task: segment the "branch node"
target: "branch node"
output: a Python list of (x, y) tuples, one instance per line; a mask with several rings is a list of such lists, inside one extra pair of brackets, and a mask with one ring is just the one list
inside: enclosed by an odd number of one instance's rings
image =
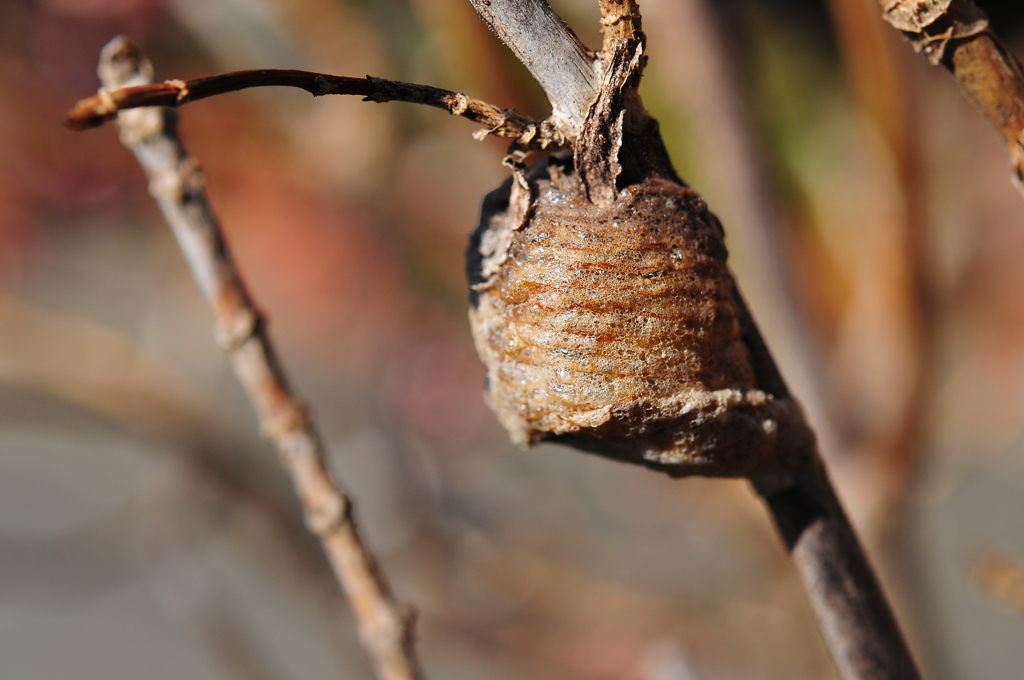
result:
[(455, 92), (451, 98), (451, 102), (449, 105), (449, 110), (452, 115), (461, 116), (466, 112), (469, 106), (469, 100), (466, 95), (460, 92)]
[(883, 13), (886, 21), (903, 33), (911, 43), (915, 51), (923, 55), (932, 65), (942, 65), (947, 55), (947, 49), (952, 41), (967, 40), (989, 30), (989, 22), (983, 11), (970, 0), (890, 0), (883, 5)]
[(316, 76), (313, 81), (312, 95), (315, 97), (324, 96), (330, 94), (332, 90), (332, 86), (322, 74)]
[(115, 114), (118, 108), (116, 103), (109, 90), (101, 87), (97, 92), (97, 96), (99, 100), (99, 106), (97, 106), (95, 113), (97, 116), (105, 119)]
[(235, 310), (231, 315), (223, 314), (218, 318), (214, 333), (216, 342), (220, 348), (226, 352), (233, 352), (239, 349), (252, 338), (262, 332), (263, 320), (260, 314), (252, 307)]
[[(279, 405), (275, 413), (263, 418), (260, 426), (261, 434), (270, 439), (276, 441), (287, 438), (291, 435), (300, 434), (304, 436), (304, 431), (311, 426), (311, 420), (307, 410), (298, 400), (291, 403)], [(290, 452), (283, 451), (282, 456), (287, 457)]]
[(391, 99), (383, 93), (384, 87), (389, 83), (384, 79), (372, 76), (366, 74), (365, 79), (370, 85), (372, 89), (371, 93), (366, 96), (362, 101), (370, 101), (376, 103), (386, 103)]
[(190, 91), (188, 85), (184, 80), (175, 79), (165, 81), (166, 85), (174, 87), (178, 90), (176, 101), (178, 106), (187, 102), (190, 96)]

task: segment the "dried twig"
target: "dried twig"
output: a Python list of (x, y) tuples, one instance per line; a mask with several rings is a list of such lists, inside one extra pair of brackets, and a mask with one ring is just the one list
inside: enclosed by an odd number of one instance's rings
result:
[[(781, 434), (779, 464), (753, 473), (751, 481), (765, 499), (790, 550), (842, 676), (848, 680), (912, 680), (919, 677), (894, 618), (861, 547), (833, 491), (807, 426), (801, 422)], [(606, 50), (599, 70), (602, 80), (587, 97), (573, 89), (570, 96), (559, 100), (559, 88), (542, 82), (554, 109), (573, 119), (579, 117), (588, 123), (606, 107), (612, 121), (618, 108), (627, 123), (608, 123), (614, 137), (621, 134), (622, 161), (645, 165), (639, 175), (670, 177), (671, 168), (657, 167), (667, 160), (655, 124), (648, 126), (645, 135), (628, 136), (630, 119), (643, 121), (642, 105), (634, 94), (642, 64), (643, 38), (632, 0), (601, 0)], [(748, 311), (736, 291), (740, 325), (759, 389), (780, 401), (789, 400), (789, 392)], [(573, 59), (577, 43), (566, 27), (564, 40), (540, 43), (520, 31), (502, 30), (500, 24), (495, 31), (532, 71), (534, 64), (550, 59)], [(493, 27), (505, 16), (518, 17), (549, 11), (545, 0), (470, 0)], [(622, 54), (632, 54), (636, 65), (622, 82), (611, 82)], [(614, 171), (620, 147), (613, 145), (606, 163), (612, 168), (610, 190), (619, 176)], [(565, 437), (552, 439), (580, 445), (582, 440)], [(795, 467), (784, 467), (783, 461), (799, 461)], [(593, 159), (577, 158), (577, 168)], [(621, 91), (623, 99), (605, 101)], [(672, 473), (670, 464), (659, 468)], [(591, 448), (607, 454), (609, 449)], [(612, 456), (626, 461), (629, 456)], [(500, 4), (503, 14), (494, 11)]]
[(562, 145), (561, 137), (550, 122), (533, 120), (513, 110), (504, 110), (461, 93), (428, 86), (370, 77), (357, 78), (294, 70), (267, 69), (233, 72), (186, 81), (178, 80), (100, 91), (97, 95), (81, 100), (66, 114), (65, 126), (76, 131), (98, 126), (117, 117), (119, 111), (152, 106), (176, 107), (216, 95), (252, 88), (282, 86), (302, 89), (316, 96), (331, 95), (355, 95), (377, 103), (396, 101), (428, 105), (487, 126), (480, 133), (515, 139), (522, 147), (543, 148)]
[(914, 680), (920, 677), (900, 630), (863, 550), (836, 496), (820, 460), (816, 458), (795, 477), (796, 484), (781, 490), (760, 489), (769, 507), (803, 581), (811, 604), (842, 677), (847, 680)]
[(552, 118), (563, 125), (568, 133), (574, 135), (581, 130), (588, 109), (597, 91), (599, 77), (595, 70), (593, 54), (584, 46), (573, 32), (544, 0), (470, 0), (479, 15), (524, 64), (545, 91), (553, 110)]
[(1001, 135), (1008, 149), (1017, 187), (1024, 195), (1024, 69), (991, 29), (984, 11), (970, 0), (880, 0), (885, 19), (906, 36), (917, 52), (923, 55), (934, 65), (944, 66), (952, 73), (966, 95), (982, 112)]
[[(150, 179), (150, 191), (170, 225), (200, 289), (213, 308), (217, 334), (257, 412), (263, 433), (275, 443), (280, 459), (293, 480), (303, 506), (307, 526), (318, 537), (355, 611), (362, 640), (382, 680), (414, 680), (420, 676), (413, 644), (413, 616), (395, 601), (375, 559), (359, 537), (352, 515), (351, 501), (337, 489), (326, 467), (324, 447), (305, 408), (289, 389), (260, 316), (239, 276), (206, 197), (201, 173), (178, 139), (173, 111), (150, 108), (123, 112), (118, 118), (121, 140), (134, 152)], [(103, 86), (110, 89), (152, 82), (152, 67), (135, 44), (122, 36), (111, 41), (102, 51), (98, 70)]]

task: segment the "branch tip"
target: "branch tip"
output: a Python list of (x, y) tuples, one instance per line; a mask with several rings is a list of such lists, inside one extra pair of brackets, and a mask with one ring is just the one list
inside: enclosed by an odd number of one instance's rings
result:
[(551, 129), (552, 134), (536, 137), (531, 133), (524, 139), (529, 130), (538, 126), (537, 122), (513, 110), (506, 110), (458, 92), (369, 76), (358, 78), (294, 70), (263, 69), (233, 72), (190, 80), (173, 80), (118, 89), (102, 89), (94, 96), (81, 100), (67, 112), (64, 125), (71, 130), (80, 131), (99, 126), (117, 117), (118, 111), (149, 106), (179, 107), (191, 102), (226, 93), (250, 88), (280, 86), (303, 89), (314, 96), (333, 94), (361, 96), (363, 101), (382, 103), (397, 101), (431, 106), (484, 125), (492, 135), (515, 139), (534, 148), (547, 148), (564, 145), (564, 140)]

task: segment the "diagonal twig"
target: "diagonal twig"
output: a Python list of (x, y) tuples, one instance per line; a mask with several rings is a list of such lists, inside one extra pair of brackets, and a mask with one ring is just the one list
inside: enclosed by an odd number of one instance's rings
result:
[[(374, 557), (360, 537), (353, 519), (352, 502), (338, 489), (325, 465), (325, 448), (308, 413), (290, 389), (260, 316), (240, 277), (206, 197), (201, 172), (179, 141), (173, 110), (149, 108), (127, 111), (117, 116), (121, 141), (132, 150), (150, 178), (150, 191), (170, 225), (201, 292), (213, 309), (218, 337), (258, 415), (262, 433), (274, 442), (280, 459), (292, 479), (300, 499), (308, 528), (317, 536), (355, 612), (362, 642), (381, 680), (415, 680), (421, 676), (414, 648), (412, 612), (397, 603)], [(111, 41), (102, 51), (98, 71), (104, 87), (111, 89), (133, 85), (147, 85), (152, 79), (152, 66), (134, 43), (122, 36)]]
[(117, 117), (118, 112), (137, 108), (159, 106), (175, 108), (216, 95), (258, 87), (292, 87), (302, 89), (316, 96), (333, 95), (354, 95), (378, 103), (396, 101), (420, 104), (442, 109), (486, 126), (478, 136), (492, 135), (514, 139), (525, 148), (546, 148), (563, 144), (561, 137), (550, 122), (533, 120), (513, 110), (503, 110), (496, 106), (467, 96), (462, 93), (429, 86), (371, 77), (358, 78), (295, 70), (265, 69), (233, 72), (189, 80), (171, 80), (159, 83), (103, 89), (98, 94), (80, 101), (66, 115), (65, 125), (72, 130), (79, 131), (98, 126)]
[(884, 18), (910, 41), (915, 50), (927, 58), (934, 65), (940, 65), (949, 70), (965, 94), (985, 116), (1001, 135), (1009, 153), (1015, 185), (1024, 195), (1024, 71), (1020, 63), (990, 28), (988, 19), (982, 9), (971, 0), (880, 0)]

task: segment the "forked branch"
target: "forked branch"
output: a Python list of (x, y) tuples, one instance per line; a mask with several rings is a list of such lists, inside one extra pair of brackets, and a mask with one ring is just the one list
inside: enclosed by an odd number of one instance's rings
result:
[(544, 90), (552, 106), (552, 119), (561, 127), (565, 127), (568, 135), (573, 136), (581, 130), (586, 113), (597, 91), (599, 77), (595, 68), (594, 56), (581, 42), (575, 34), (544, 0), (470, 0), (480, 17), (515, 54), (531, 73)]
[[(415, 680), (420, 677), (414, 646), (412, 613), (396, 603), (374, 557), (362, 541), (354, 523), (351, 500), (337, 488), (325, 464), (325, 448), (306, 409), (290, 389), (265, 328), (265, 324), (242, 281), (207, 200), (201, 172), (178, 138), (174, 111), (148, 108), (124, 112), (117, 119), (122, 142), (132, 150), (150, 178), (150, 191), (170, 225), (201, 292), (212, 307), (218, 337), (258, 415), (262, 432), (273, 442), (301, 500), (307, 526), (318, 537), (357, 617), (361, 639), (381, 680)], [(112, 89), (133, 85), (144, 93), (152, 77), (152, 67), (135, 44), (123, 37), (114, 38), (102, 51), (98, 70), (103, 86)], [(174, 91), (158, 86), (157, 92)]]

